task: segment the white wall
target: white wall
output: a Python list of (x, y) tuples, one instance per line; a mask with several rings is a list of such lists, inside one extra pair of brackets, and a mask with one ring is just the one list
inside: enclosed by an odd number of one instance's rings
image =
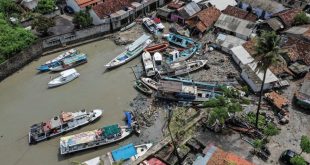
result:
[(109, 23), (110, 21), (110, 19), (109, 18), (103, 19), (99, 18), (96, 13), (95, 13), (93, 9), (91, 9), (90, 11), (89, 9), (90, 16), (91, 16), (93, 20), (93, 24), (96, 25), (104, 24), (105, 23)]
[[(247, 73), (243, 70), (242, 71), (241, 76), (243, 79), (250, 87), (255, 93), (260, 92), (261, 84), (259, 85), (255, 85), (255, 83), (250, 79), (249, 78)], [(270, 83), (265, 83), (264, 85), (264, 89), (262, 90), (270, 89), (272, 88), (272, 84)]]

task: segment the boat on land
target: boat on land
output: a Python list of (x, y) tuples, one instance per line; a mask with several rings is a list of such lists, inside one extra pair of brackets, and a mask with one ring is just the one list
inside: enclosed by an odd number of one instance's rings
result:
[(80, 76), (80, 74), (73, 68), (71, 69), (69, 69), (64, 71), (60, 73), (60, 75), (48, 83), (48, 87), (50, 88), (55, 87), (66, 84), (67, 83), (71, 81), (72, 81)]
[(46, 121), (35, 124), (31, 126), (28, 136), (29, 144), (35, 144), (41, 141), (51, 138), (60, 134), (68, 132), (86, 125), (100, 118), (104, 110), (96, 109), (89, 112), (85, 110), (83, 110), (75, 112), (63, 112), (59, 115), (52, 118)]
[(146, 46), (145, 51), (148, 51), (150, 53), (161, 52), (168, 48), (169, 47), (169, 43), (168, 42), (164, 42), (162, 43), (156, 44), (152, 46), (147, 47)]
[(196, 71), (202, 68), (206, 65), (207, 61), (208, 60), (197, 60), (195, 61), (187, 61), (174, 63), (169, 65), (167, 72), (163, 72), (159, 74), (163, 75), (161, 74), (166, 74), (170, 76), (178, 76), (191, 73), (192, 72)]
[(135, 85), (134, 85), (136, 88), (137, 89), (143, 93), (147, 95), (151, 95), (152, 94), (152, 90), (145, 84), (140, 80), (136, 80)]
[(124, 31), (129, 29), (135, 26), (136, 24), (136, 22), (132, 22), (132, 23), (120, 29), (120, 31)]
[(78, 52), (76, 49), (70, 49), (70, 50), (61, 54), (55, 58), (46, 62), (46, 63), (42, 65), (37, 68), (38, 70), (43, 72), (45, 71), (49, 71), (50, 69), (48, 68), (58, 66), (58, 62), (64, 59), (65, 58), (71, 57), (79, 53)]
[(170, 43), (183, 48), (190, 48), (194, 46), (195, 46), (195, 41), (194, 41), (191, 39), (187, 37), (179, 35), (173, 33), (169, 33), (169, 34), (163, 36), (170, 42), (168, 43)]
[(116, 57), (107, 64), (105, 66), (109, 69), (117, 67), (126, 63), (138, 56), (152, 41), (150, 38), (150, 36), (144, 34), (133, 43), (128, 46), (127, 50), (123, 52)]
[(122, 140), (130, 135), (137, 128), (135, 124), (135, 122), (131, 115), (126, 114), (131, 112), (125, 112), (127, 124), (126, 126), (121, 126), (118, 124), (109, 125), (95, 130), (83, 132), (78, 134), (62, 137), (60, 139), (60, 154), (63, 155), (71, 153), (101, 146), (117, 142), (118, 141)]
[(176, 50), (173, 50), (172, 52), (164, 54), (167, 56), (165, 60), (167, 64), (170, 64), (178, 62), (185, 61), (191, 58), (198, 49), (198, 47), (196, 46), (180, 51)]
[(214, 92), (219, 91), (221, 91), (221, 88), (226, 86), (224, 85), (217, 84), (213, 83), (213, 84), (207, 82), (195, 81), (194, 80), (181, 77), (175, 77), (177, 78), (169, 77), (168, 77), (164, 76), (166, 77), (161, 77), (162, 80), (172, 81), (181, 82), (184, 84), (190, 85), (192, 84), (197, 86), (197, 87), (210, 89), (216, 91)]
[(181, 82), (169, 81), (160, 80), (158, 84), (158, 89), (156, 93), (155, 92), (155, 97), (162, 99), (173, 101), (192, 102), (196, 103), (199, 102), (203, 102), (208, 101), (208, 100), (217, 96), (221, 96), (222, 94), (223, 93), (215, 92), (214, 90), (207, 88), (198, 87), (197, 85), (191, 84), (185, 84)]
[(154, 66), (152, 60), (151, 54), (150, 53), (146, 51), (146, 53), (145, 51), (142, 55), (142, 60), (146, 74), (148, 77), (153, 76), (155, 75), (155, 71)]
[(87, 161), (83, 162), (83, 164), (88, 165), (97, 165), (101, 163), (105, 165), (111, 165), (121, 162), (122, 165), (131, 165), (133, 161), (134, 161), (145, 154), (153, 145), (152, 143), (143, 144), (139, 145), (135, 145), (135, 147), (132, 143), (121, 147), (117, 149), (107, 153), (107, 154), (94, 158)]
[(143, 24), (150, 33), (156, 33), (157, 31), (158, 30), (156, 25), (154, 21), (151, 19), (147, 17), (142, 19)]
[(153, 89), (155, 90), (159, 89), (157, 87), (158, 83), (154, 80), (150, 78), (142, 77), (141, 76), (141, 81), (148, 86)]
[(59, 61), (57, 66), (50, 67), (50, 70), (55, 72), (60, 71), (61, 71), (75, 67), (82, 64), (87, 63), (87, 55), (85, 54), (79, 54), (75, 55), (76, 56), (66, 58), (60, 61)]

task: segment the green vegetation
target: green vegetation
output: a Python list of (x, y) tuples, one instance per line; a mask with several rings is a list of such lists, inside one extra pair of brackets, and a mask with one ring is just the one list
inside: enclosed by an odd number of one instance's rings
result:
[(263, 140), (259, 139), (256, 139), (253, 141), (253, 145), (254, 149), (261, 149), (264, 145), (264, 144)]
[(81, 11), (79, 12), (74, 15), (73, 22), (77, 28), (84, 28), (88, 27), (92, 25), (92, 18), (88, 12), (89, 11), (83, 12), (85, 11)]
[(309, 17), (307, 16), (305, 12), (300, 12), (302, 13), (297, 14), (294, 19), (294, 24), (297, 25), (301, 25), (308, 24), (310, 21)]
[(301, 139), (300, 146), (302, 150), (302, 151), (300, 154), (304, 153), (302, 152), (308, 153), (310, 153), (310, 138), (304, 135), (302, 135)]
[(19, 6), (17, 6), (15, 2), (11, 0), (1, 0), (0, 3), (0, 13), (3, 13), (5, 17), (14, 16), (18, 16), (21, 12), (21, 10)]
[(266, 78), (267, 69), (272, 66), (280, 64), (285, 64), (285, 60), (284, 60), (283, 56), (285, 53), (281, 51), (280, 46), (280, 37), (274, 32), (263, 31), (260, 37), (258, 37), (255, 47), (256, 52), (254, 57), (257, 63), (256, 70), (260, 72), (263, 72), (263, 79), (261, 83), (261, 87), (260, 92), (258, 106), (256, 114), (256, 121), (255, 125), (258, 129), (259, 113), (261, 106), (261, 102), (263, 94), (263, 90)]
[(32, 27), (38, 32), (45, 36), (48, 35), (48, 29), (53, 26), (55, 25), (55, 23), (53, 19), (50, 19), (43, 16), (39, 16), (35, 18), (32, 24)]
[(35, 10), (35, 11), (39, 13), (44, 14), (50, 13), (54, 11), (56, 7), (56, 3), (55, 0), (39, 0), (38, 4)]
[(5, 18), (3, 14), (0, 13), (0, 32), (1, 30), (0, 37), (0, 62), (3, 62), (3, 60), (10, 58), (10, 57), (31, 45), (36, 39), (36, 38), (31, 32), (20, 27), (15, 27), (8, 23)]
[(267, 137), (272, 136), (278, 135), (280, 132), (280, 131), (276, 126), (275, 124), (271, 123), (269, 123), (266, 128), (264, 128), (263, 132)]
[(211, 111), (208, 119), (208, 123), (209, 125), (213, 125), (216, 121), (218, 121), (220, 125), (224, 125), (225, 123), (225, 122), (229, 117), (227, 109), (226, 109), (222, 107), (217, 107), (215, 108)]
[(298, 155), (296, 156), (294, 156), (294, 157), (290, 159), (290, 163), (294, 165), (307, 165), (307, 164), (303, 157)]
[[(249, 123), (255, 125), (256, 123), (256, 114), (255, 114), (252, 112), (251, 112), (247, 114), (246, 119)], [(266, 120), (265, 116), (261, 115), (259, 115), (258, 122), (258, 127), (256, 128), (260, 129), (264, 128), (266, 124)]]

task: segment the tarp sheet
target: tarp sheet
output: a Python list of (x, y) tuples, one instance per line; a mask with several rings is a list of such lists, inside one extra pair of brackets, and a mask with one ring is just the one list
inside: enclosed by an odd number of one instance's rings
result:
[(133, 156), (137, 154), (137, 152), (133, 144), (131, 144), (133, 143), (129, 144), (125, 146), (120, 147), (120, 148), (113, 151), (112, 152), (112, 156), (114, 161), (126, 160), (131, 158)]

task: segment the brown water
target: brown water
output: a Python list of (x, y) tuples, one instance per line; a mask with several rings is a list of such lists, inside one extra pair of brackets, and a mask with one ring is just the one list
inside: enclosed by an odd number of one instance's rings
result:
[[(0, 164), (13, 165), (37, 165), (70, 164), (71, 161), (83, 161), (97, 156), (117, 147), (117, 145), (102, 147), (96, 150), (91, 150), (74, 154), (75, 155), (63, 157), (58, 155), (59, 143), (59, 137), (30, 146), (28, 144), (27, 134), (30, 126), (35, 123), (46, 120), (63, 111), (74, 111), (82, 109), (90, 110), (98, 108), (105, 110), (101, 119), (95, 123), (66, 134), (68, 135), (95, 129), (107, 124), (122, 123), (123, 116), (122, 112), (129, 108), (129, 103), (137, 94), (135, 90), (132, 86), (134, 81), (134, 75), (129, 67), (138, 63), (140, 59), (138, 58), (125, 65), (113, 70), (109, 72), (104, 72), (105, 68), (104, 65), (122, 51), (125, 47), (119, 47), (109, 40), (104, 40), (77, 47), (80, 51), (88, 54), (89, 59), (87, 63), (76, 68), (81, 75), (79, 78), (63, 86), (52, 89), (47, 89), (47, 84), (50, 80), (51, 76), (55, 77), (58, 74), (43, 73), (38, 75), (36, 67), (48, 60), (57, 56), (59, 53), (43, 57), (38, 60), (31, 63), (21, 70), (0, 83)], [(120, 143), (123, 144), (130, 142), (132, 137)]]

